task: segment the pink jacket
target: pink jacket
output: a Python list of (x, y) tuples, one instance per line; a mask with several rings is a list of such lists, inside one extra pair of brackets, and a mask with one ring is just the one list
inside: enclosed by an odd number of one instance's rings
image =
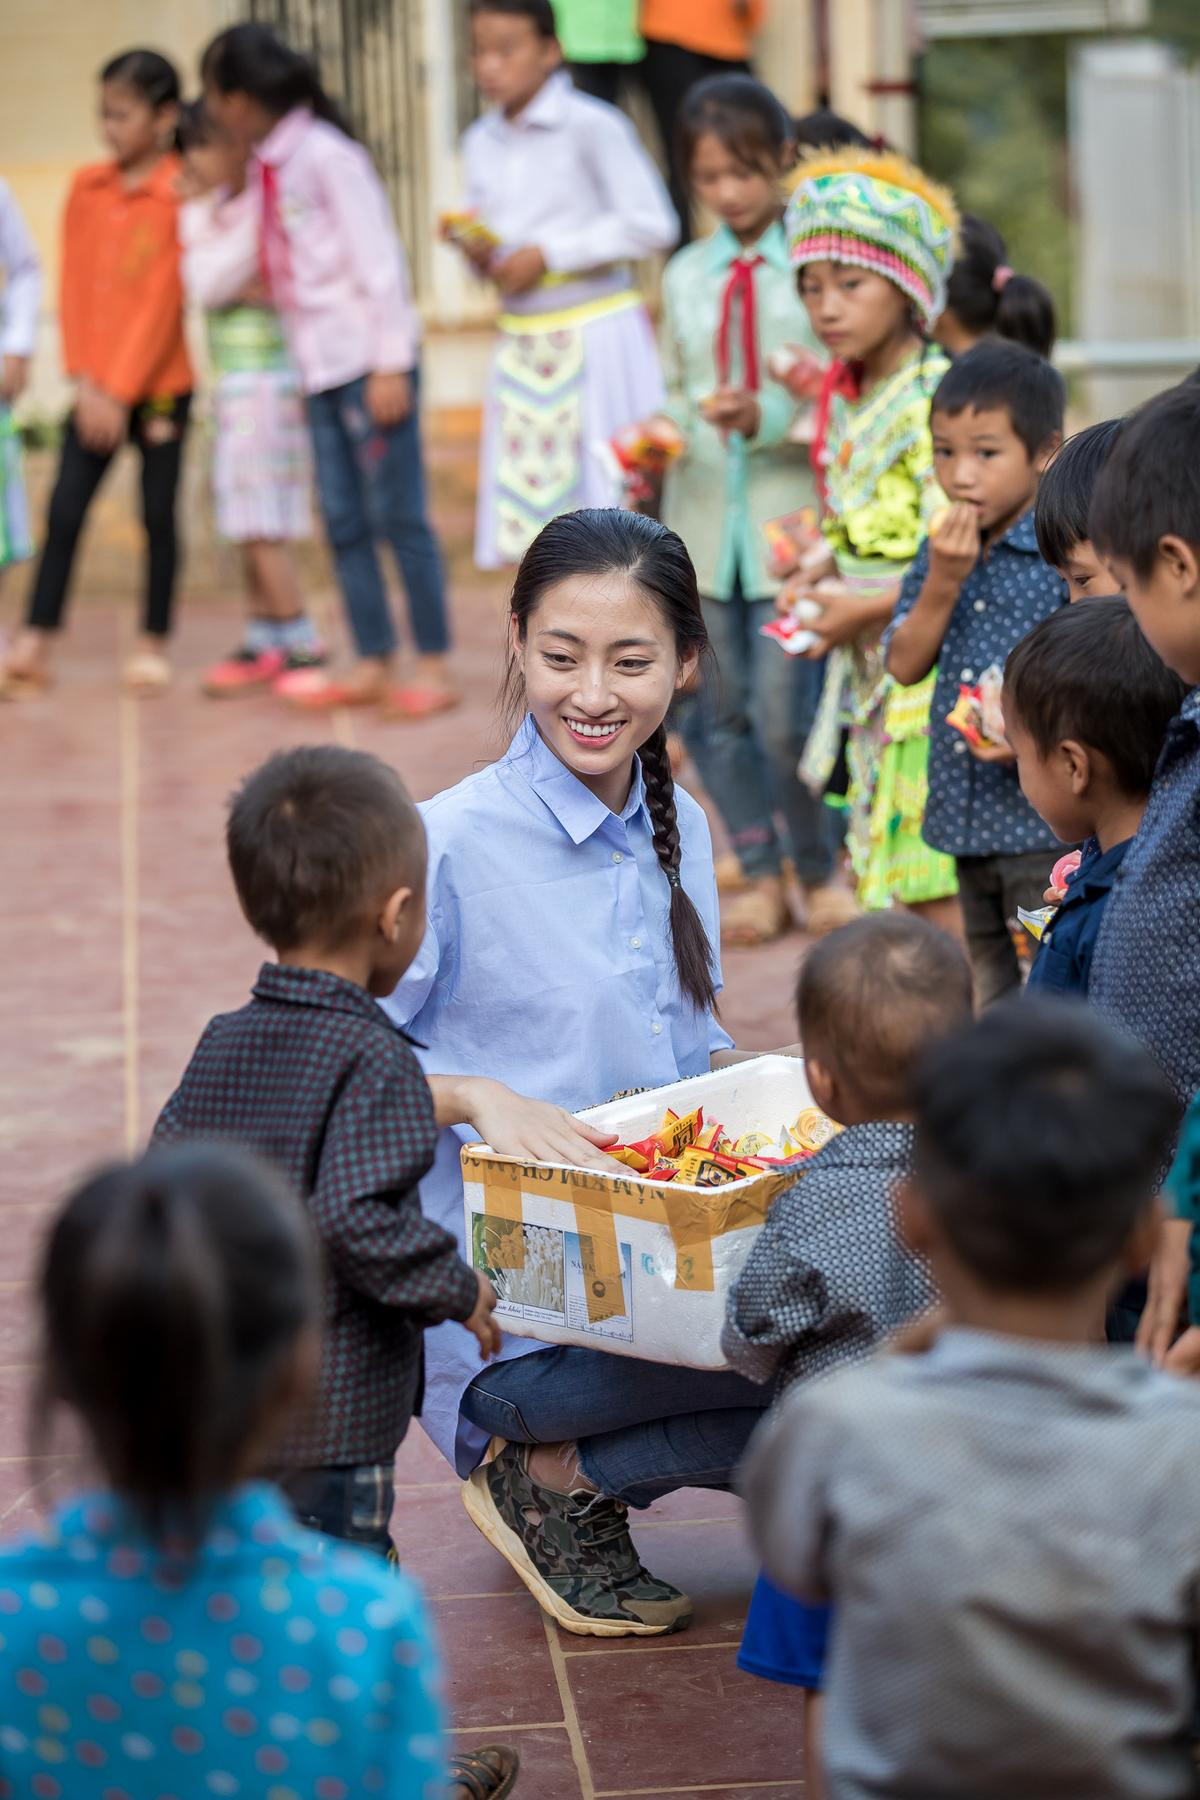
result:
[(421, 328), (409, 287), (406, 259), (396, 233), (385, 191), (365, 149), (334, 127), (299, 107), (280, 120), (256, 151), (261, 193), (275, 192), (275, 214), (262, 219), (272, 298), (283, 316), (303, 388), (309, 394), (335, 388), (372, 372), (411, 371), (417, 359)]

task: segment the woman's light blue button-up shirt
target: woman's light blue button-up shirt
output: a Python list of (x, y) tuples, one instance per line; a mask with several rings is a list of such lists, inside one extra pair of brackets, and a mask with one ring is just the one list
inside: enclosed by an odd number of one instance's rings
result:
[[(654, 852), (640, 764), (625, 807), (615, 815), (554, 756), (527, 717), (503, 759), (420, 806), (429, 839), (428, 928), (420, 954), (384, 1009), (424, 1047), (418, 1053), (428, 1074), (486, 1074), (521, 1092), (577, 1111), (628, 1089), (663, 1085), (708, 1070), (712, 1053), (732, 1045), (714, 1017), (698, 1012), (680, 993), (669, 936), (669, 887)], [(462, 1475), (470, 1471), (486, 1447), (484, 1434), (459, 1417), (460, 1395), (479, 1370), (477, 1342), (457, 1324), (448, 1323), (426, 1332), (427, 1389), (421, 1423)], [(698, 802), (676, 788), (682, 884), (700, 912), (713, 948), (719, 989), (719, 918), (709, 829)], [(460, 1147), (477, 1135), (465, 1126), (442, 1132), (435, 1163), (421, 1188), (424, 1211), (465, 1242)], [(504, 1357), (539, 1349), (528, 1339), (505, 1338)]]

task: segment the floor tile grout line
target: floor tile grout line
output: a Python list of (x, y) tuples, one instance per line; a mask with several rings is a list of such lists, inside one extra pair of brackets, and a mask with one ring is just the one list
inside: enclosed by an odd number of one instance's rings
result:
[(707, 1526), (721, 1524), (740, 1525), (742, 1521), (738, 1515), (658, 1520), (635, 1521), (632, 1528), (635, 1532), (652, 1529), (677, 1529), (695, 1526)]
[(24, 1505), (29, 1501), (54, 1478), (54, 1471), (50, 1469), (0, 1512), (0, 1525), (4, 1524)]
[(136, 698), (124, 692), (118, 702), (119, 712), (121, 811), (122, 957), (122, 995), (124, 1026), (124, 1119), (126, 1152), (132, 1156), (139, 1146), (139, 936), (138, 825), (139, 779), (138, 760), (140, 749)]
[(476, 1725), (447, 1728), (446, 1735), (467, 1735), (477, 1738), (497, 1735), (502, 1739), (505, 1732), (549, 1730), (569, 1730), (565, 1720), (517, 1724), (512, 1722), (493, 1725)]
[(564, 1720), (583, 1800), (595, 1800), (596, 1792), (563, 1651), (557, 1635), (557, 1630), (543, 1612), (542, 1624), (563, 1711)]
[(760, 1790), (803, 1788), (803, 1780), (782, 1779), (769, 1781), (746, 1780), (732, 1778), (728, 1781), (679, 1787), (657, 1787), (626, 1790), (596, 1790), (595, 1800), (635, 1800), (639, 1796), (646, 1796), (721, 1792), (751, 1789)]
[[(648, 1647), (652, 1646), (654, 1654), (669, 1653), (713, 1651), (723, 1651), (728, 1652), (736, 1647), (736, 1641), (732, 1636), (729, 1640), (712, 1643), (697, 1643), (675, 1644), (663, 1642), (661, 1637), (642, 1637), (638, 1641)], [(624, 1645), (613, 1645), (584, 1650), (561, 1650), (563, 1658), (574, 1659), (606, 1655), (631, 1654), (630, 1650)]]

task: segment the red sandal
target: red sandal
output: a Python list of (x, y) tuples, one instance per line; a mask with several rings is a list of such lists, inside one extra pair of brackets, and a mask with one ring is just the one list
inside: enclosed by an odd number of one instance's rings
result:
[(461, 704), (461, 695), (449, 690), (414, 686), (394, 689), (385, 697), (381, 709), (381, 716), (393, 720), (421, 720), (454, 708)]

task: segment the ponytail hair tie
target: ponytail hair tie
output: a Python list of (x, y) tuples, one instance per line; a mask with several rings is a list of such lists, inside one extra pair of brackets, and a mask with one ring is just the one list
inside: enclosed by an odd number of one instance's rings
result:
[(998, 264), (994, 272), (991, 285), (997, 295), (1002, 293), (1014, 274), (1013, 268), (1005, 264)]
[(666, 873), (669, 886), (673, 889), (677, 889), (681, 887), (681, 876), (678, 868), (668, 869)]

